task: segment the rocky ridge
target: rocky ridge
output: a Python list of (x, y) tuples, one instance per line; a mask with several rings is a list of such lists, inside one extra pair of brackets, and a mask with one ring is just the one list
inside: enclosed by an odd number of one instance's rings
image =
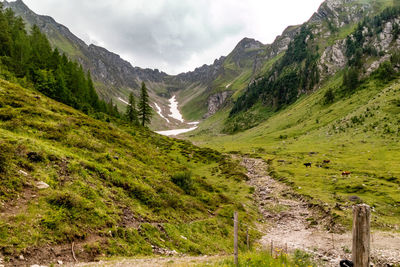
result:
[[(192, 71), (172, 76), (158, 70), (146, 69), (133, 66), (118, 55), (96, 45), (88, 45), (70, 32), (68, 28), (58, 23), (51, 17), (38, 15), (29, 9), (21, 0), (13, 2), (4, 1), (4, 5), (14, 10), (16, 14), (21, 16), (30, 25), (37, 24), (40, 28), (49, 38), (53, 45), (83, 65), (84, 69), (90, 70), (95, 81), (105, 86), (97, 86), (97, 89), (102, 97), (108, 99), (117, 99), (121, 97), (126, 97), (126, 90), (121, 91), (121, 87), (138, 93), (141, 81), (147, 82), (153, 98), (159, 99), (159, 104), (163, 106), (162, 99), (186, 90), (186, 88), (196, 88), (202, 92), (196, 93), (196, 97), (208, 100), (201, 105), (207, 105), (205, 118), (213, 114), (224, 104), (214, 105), (222, 99), (224, 103), (229, 97), (222, 97), (215, 103), (215, 97), (221, 90), (221, 84), (216, 84), (216, 81), (230, 81), (232, 75), (237, 77), (246, 71), (251, 70), (251, 74), (247, 82), (250, 83), (265, 72), (265, 63), (285, 51), (300, 29), (301, 25), (287, 27), (281, 35), (277, 37), (273, 43), (265, 45), (258, 41), (248, 38), (242, 39), (228, 56), (217, 59), (210, 65), (204, 65)], [(326, 0), (317, 11), (305, 24), (311, 26), (315, 35), (320, 34), (324, 38), (328, 38), (334, 34), (334, 30), (359, 21), (365, 16), (371, 14), (374, 4), (359, 0)], [(319, 68), (322, 77), (326, 77), (335, 73), (346, 65), (345, 50), (345, 43), (342, 39), (322, 50)], [(390, 25), (386, 26), (382, 40), (390, 40)], [(374, 63), (371, 70), (377, 67), (379, 63)], [(382, 45), (387, 48), (387, 43)]]

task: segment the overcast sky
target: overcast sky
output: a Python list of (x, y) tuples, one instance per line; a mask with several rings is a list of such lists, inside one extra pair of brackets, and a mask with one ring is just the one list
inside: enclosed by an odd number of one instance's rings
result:
[(86, 42), (102, 46), (120, 55), (134, 66), (157, 68), (170, 74), (175, 74), (188, 71), (205, 64), (209, 64), (222, 55), (227, 55), (243, 37), (254, 38), (264, 43), (270, 43), (288, 26), (302, 23), (309, 19), (323, 1), (319, 0), (23, 0), (37, 14), (50, 15), (60, 23), (66, 26), (75, 34)]

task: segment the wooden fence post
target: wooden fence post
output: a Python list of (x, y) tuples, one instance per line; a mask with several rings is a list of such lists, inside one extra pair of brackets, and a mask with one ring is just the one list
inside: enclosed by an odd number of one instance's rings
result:
[(370, 267), (370, 206), (363, 204), (359, 205), (353, 206), (353, 233), (352, 256), (352, 260), (355, 267)]
[(271, 257), (273, 257), (273, 240), (271, 240), (270, 250), (271, 254)]
[(236, 212), (234, 212), (234, 257), (235, 265), (238, 266), (238, 213)]

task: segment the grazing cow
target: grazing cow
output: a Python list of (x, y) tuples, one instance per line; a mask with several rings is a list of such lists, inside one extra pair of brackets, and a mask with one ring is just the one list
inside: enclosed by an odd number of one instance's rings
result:
[(340, 261), (340, 267), (353, 267), (354, 265), (355, 264), (351, 261), (347, 260), (344, 260)]
[(303, 165), (306, 167), (311, 167), (312, 165), (312, 163), (304, 163)]
[(322, 162), (326, 164), (330, 163), (330, 160), (325, 160)]
[(351, 173), (352, 172), (344, 171), (342, 172), (342, 176), (349, 176)]

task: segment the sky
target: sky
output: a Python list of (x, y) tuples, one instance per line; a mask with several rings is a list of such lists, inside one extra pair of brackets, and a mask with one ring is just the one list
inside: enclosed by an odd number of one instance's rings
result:
[(318, 0), (147, 0), (23, 0), (36, 13), (53, 17), (58, 22), (66, 26), (76, 35), (88, 44), (93, 43), (120, 55), (134, 66), (145, 68), (159, 69), (170, 74), (176, 74), (192, 70), (205, 64), (211, 64), (215, 59), (229, 54), (240, 40), (246, 37), (258, 40), (265, 44), (271, 43), (289, 25), (301, 24), (309, 19), (323, 1)]

